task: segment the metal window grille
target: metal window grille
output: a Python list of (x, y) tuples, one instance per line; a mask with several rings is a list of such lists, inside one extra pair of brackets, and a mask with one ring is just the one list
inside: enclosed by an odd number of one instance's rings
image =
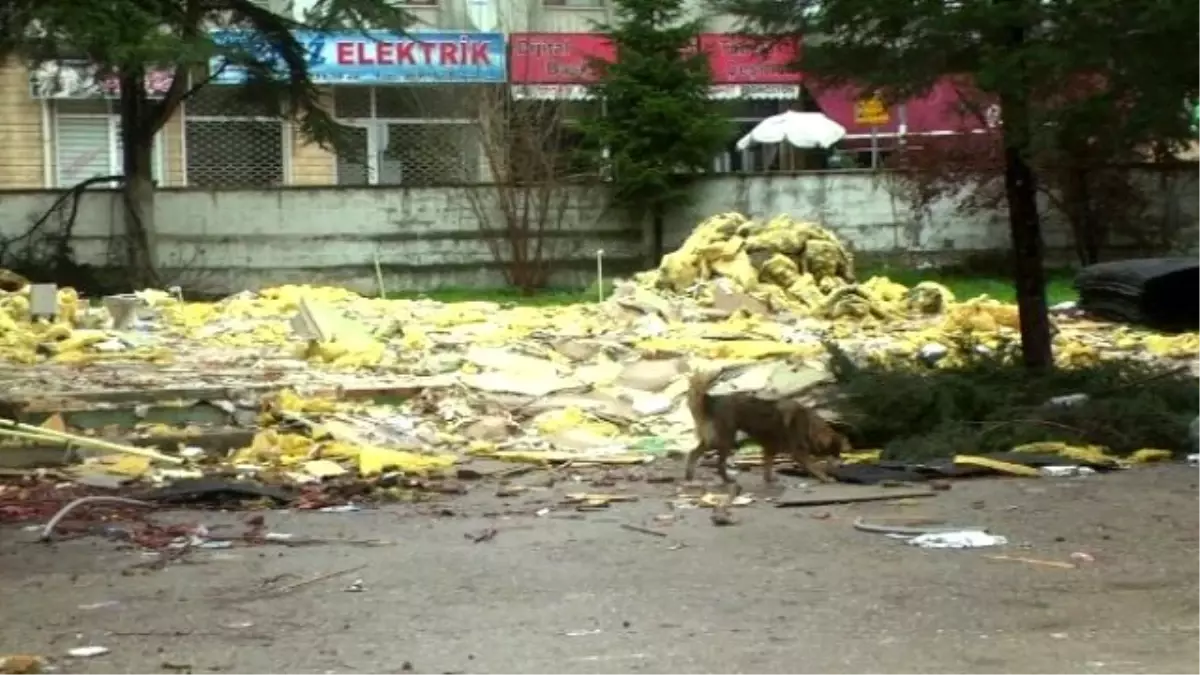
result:
[(233, 89), (210, 84), (202, 88), (184, 105), (185, 163), (187, 184), (194, 187), (213, 188), (263, 188), (284, 185), (286, 178), (287, 127), (279, 117), (262, 116), (262, 110), (238, 99)]
[(429, 186), (479, 183), (482, 179), (484, 160), (482, 155), (479, 123), (470, 106), (483, 94), (479, 87), (464, 85), (407, 85), (392, 87), (343, 86), (334, 89), (334, 113), (341, 123), (352, 126), (350, 148), (341, 149), (337, 158), (337, 180), (339, 185), (390, 185)]
[[(53, 177), (55, 187), (70, 188), (90, 178), (123, 174), (123, 148), (120, 133), (120, 119), (113, 103), (107, 100), (57, 100), (50, 102), (53, 124), (52, 133), (54, 170)], [(163, 146), (161, 133), (155, 137), (152, 153), (152, 178), (161, 183), (163, 172)], [(92, 187), (100, 188), (117, 187), (110, 183), (98, 183)]]

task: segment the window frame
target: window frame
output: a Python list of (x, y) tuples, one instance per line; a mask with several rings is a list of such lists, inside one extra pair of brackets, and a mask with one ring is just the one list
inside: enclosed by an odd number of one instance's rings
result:
[[(280, 187), (293, 185), (293, 124), (287, 119), (263, 115), (246, 115), (242, 114), (226, 115), (196, 114), (189, 113), (189, 102), (185, 102), (179, 109), (181, 132), (181, 165), (182, 187), (197, 187), (193, 182), (189, 165), (192, 155), (189, 143), (189, 122), (229, 122), (233, 121), (277, 124), (281, 135), (280, 156)], [(261, 186), (228, 187), (218, 187), (200, 186), (199, 189), (266, 189)], [(229, 85), (208, 84), (204, 86), (216, 88)]]
[[(365, 130), (367, 143), (365, 160), (367, 180), (366, 184), (352, 183), (342, 183), (343, 163), (336, 151), (332, 153), (334, 184), (340, 187), (377, 187), (381, 186), (402, 187), (427, 187), (419, 181), (415, 183), (395, 182), (380, 182), (380, 161), (389, 144), (390, 138), (389, 126), (404, 126), (425, 127), (443, 125), (464, 127), (464, 133), (479, 122), (467, 116), (459, 117), (414, 117), (380, 116), (378, 94), (380, 87), (375, 85), (345, 85), (346, 89), (355, 88), (368, 90), (368, 103), (367, 116), (355, 115), (342, 116), (337, 113), (337, 87), (333, 88), (331, 95), (332, 110), (335, 120), (344, 125)], [(481, 177), (484, 172), (481, 167), (476, 167), (476, 174)]]
[[(47, 99), (45, 103), (51, 125), (52, 170), (48, 174), (52, 189), (70, 189), (83, 181), (77, 181), (69, 185), (63, 183), (62, 139), (61, 124), (62, 120), (103, 120), (107, 122), (107, 145), (105, 149), (108, 157), (109, 175), (123, 175), (123, 156), (119, 151), (121, 142), (120, 134), (121, 120), (120, 116), (115, 110), (114, 102), (107, 99)], [(164, 129), (160, 129), (155, 134), (151, 151), (152, 163), (151, 167), (153, 179), (158, 186), (166, 186), (166, 169)], [(61, 112), (62, 105), (81, 102), (102, 102), (108, 112)], [(92, 188), (107, 189), (117, 189), (119, 185), (112, 182), (96, 183)]]

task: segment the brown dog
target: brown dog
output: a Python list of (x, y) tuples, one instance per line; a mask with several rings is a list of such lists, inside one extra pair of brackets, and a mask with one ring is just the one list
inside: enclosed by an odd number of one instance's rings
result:
[(777, 454), (788, 454), (808, 473), (822, 482), (833, 482), (832, 477), (815, 461), (817, 457), (833, 459), (852, 449), (847, 439), (807, 406), (791, 399), (767, 400), (742, 392), (716, 397), (708, 393), (720, 371), (708, 373), (696, 373), (691, 377), (688, 395), (688, 405), (695, 423), (698, 445), (686, 458), (685, 480), (693, 480), (698, 460), (710, 450), (718, 453), (718, 473), (725, 483), (731, 482), (726, 467), (727, 457), (735, 451), (738, 431), (744, 432), (762, 446), (764, 482), (774, 483), (773, 465)]

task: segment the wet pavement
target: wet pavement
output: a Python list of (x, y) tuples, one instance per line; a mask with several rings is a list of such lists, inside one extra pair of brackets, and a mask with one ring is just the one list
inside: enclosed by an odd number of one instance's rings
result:
[[(93, 537), (46, 545), (31, 543), (37, 533), (13, 528), (0, 529), (0, 603), (6, 615), (0, 654), (44, 654), (62, 672), (310, 672), (322, 673), (651, 672), (1197, 672), (1198, 505), (1196, 468), (1174, 464), (1078, 478), (962, 480), (935, 497), (908, 501), (786, 509), (759, 502), (734, 510), (738, 524), (715, 528), (706, 509), (670, 510), (675, 485), (639, 483), (640, 500), (585, 512), (544, 506), (580, 487), (562, 484), (503, 499), (486, 483), (440, 502), (347, 513), (262, 512), (268, 530), (342, 541), (312, 546), (265, 545), (193, 551), (158, 569), (133, 566), (152, 558)], [(1009, 539), (1006, 546), (972, 550), (926, 550), (852, 528), (859, 517), (928, 517), (984, 527)], [(242, 523), (245, 513), (177, 512), (153, 514), (155, 521)], [(72, 660), (66, 651), (85, 644), (107, 647), (105, 655)], [(741, 477), (751, 493), (758, 478)], [(660, 530), (661, 537), (622, 525)]]

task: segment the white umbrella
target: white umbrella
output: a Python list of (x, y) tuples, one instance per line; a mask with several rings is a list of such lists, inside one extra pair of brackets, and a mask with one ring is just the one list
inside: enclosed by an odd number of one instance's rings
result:
[(765, 119), (737, 142), (736, 147), (740, 150), (745, 150), (752, 144), (777, 144), (785, 141), (798, 148), (828, 148), (842, 139), (846, 133), (846, 129), (840, 124), (821, 113), (788, 111)]

